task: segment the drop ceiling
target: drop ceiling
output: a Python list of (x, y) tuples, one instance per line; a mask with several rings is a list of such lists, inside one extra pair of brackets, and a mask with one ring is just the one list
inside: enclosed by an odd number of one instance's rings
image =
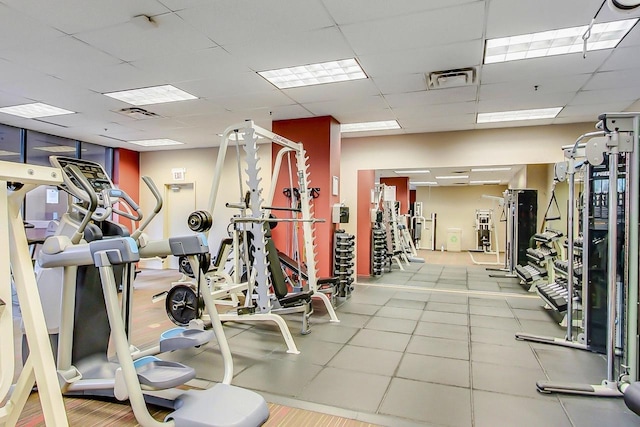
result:
[[(604, 110), (626, 110), (640, 99), (640, 23), (613, 49), (567, 55), (482, 65), (485, 39), (588, 24), (601, 5), (603, 0), (305, 0), (235, 1), (213, 0), (64, 0), (43, 2), (39, 0), (0, 0), (0, 107), (40, 101), (78, 113), (32, 120), (0, 114), (1, 123), (110, 146), (124, 147), (142, 151), (154, 149), (128, 145), (129, 140), (167, 138), (183, 142), (182, 149), (218, 145), (217, 134), (231, 124), (248, 118), (269, 129), (273, 120), (332, 115), (341, 123), (398, 120), (401, 130), (343, 135), (352, 136), (430, 132), (520, 125), (591, 122)], [(257, 71), (356, 57), (369, 79), (280, 90), (258, 76)], [(170, 84), (199, 97), (190, 101), (144, 106), (159, 117), (139, 120), (116, 112), (131, 105), (105, 96), (101, 93)], [(475, 124), (476, 113), (558, 106), (565, 107), (555, 119), (497, 124)], [(478, 77), (475, 85), (458, 88), (427, 90), (425, 73), (474, 66)], [(616, 15), (605, 6), (598, 16), (598, 23), (640, 14)], [(134, 17), (142, 15), (151, 16), (156, 25)]]

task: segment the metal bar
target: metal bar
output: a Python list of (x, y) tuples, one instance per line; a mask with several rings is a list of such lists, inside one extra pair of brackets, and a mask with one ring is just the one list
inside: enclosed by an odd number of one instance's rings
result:
[(632, 133), (633, 143), (633, 149), (629, 155), (630, 159), (626, 177), (626, 185), (629, 201), (627, 212), (629, 213), (628, 228), (629, 233), (627, 238), (630, 243), (627, 260), (629, 268), (628, 282), (629, 284), (627, 306), (627, 335), (626, 350), (627, 348), (630, 381), (634, 382), (638, 380), (638, 333), (638, 285), (639, 281), (638, 272), (638, 259), (640, 192), (640, 186), (638, 180), (640, 176), (640, 149), (639, 145), (640, 129), (640, 116), (636, 112), (633, 118), (633, 129)]
[[(585, 163), (584, 168), (583, 191), (583, 212), (582, 216), (583, 220), (582, 228), (583, 232), (582, 261), (583, 270), (582, 279), (582, 292), (583, 304), (585, 304), (589, 297), (589, 257), (589, 244), (588, 240), (589, 232), (590, 204), (590, 185), (588, 181), (591, 166), (587, 163)], [(589, 336), (590, 320), (590, 310), (583, 307), (582, 313), (583, 321), (583, 331), (585, 338)]]
[(575, 212), (576, 182), (575, 178), (576, 174), (574, 165), (575, 159), (570, 156), (568, 169), (569, 179), (569, 205), (567, 208), (567, 241), (569, 245), (567, 249), (567, 289), (568, 293), (567, 298), (567, 340), (573, 341), (573, 281), (575, 275), (573, 269), (573, 260), (574, 252), (573, 243), (575, 240), (574, 232), (575, 228), (574, 220)]
[[(617, 266), (618, 262), (617, 243), (618, 238), (617, 233), (617, 215), (618, 211), (617, 206), (618, 152), (617, 146), (613, 146), (609, 153), (609, 182), (608, 205), (608, 261), (607, 270), (608, 299), (607, 344), (606, 348), (607, 366), (607, 380), (610, 382), (616, 382), (615, 369), (616, 325), (617, 285)], [(614, 133), (611, 137), (616, 138), (618, 135)]]

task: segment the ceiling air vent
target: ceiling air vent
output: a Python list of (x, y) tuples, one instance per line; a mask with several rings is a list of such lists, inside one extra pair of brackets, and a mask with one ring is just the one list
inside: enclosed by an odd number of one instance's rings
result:
[(476, 70), (473, 66), (468, 68), (465, 68), (443, 71), (432, 72), (427, 74), (427, 85), (428, 89), (440, 89), (473, 85), (476, 80)]
[(131, 107), (129, 108), (125, 108), (114, 111), (116, 112), (136, 120), (141, 120), (161, 117), (160, 115), (138, 107)]

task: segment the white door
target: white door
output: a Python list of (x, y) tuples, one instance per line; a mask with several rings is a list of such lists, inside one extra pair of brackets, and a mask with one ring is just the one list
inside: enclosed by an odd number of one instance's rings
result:
[[(163, 213), (164, 211), (164, 238), (166, 239), (170, 237), (194, 234), (189, 228), (187, 222), (189, 215), (195, 211), (196, 202), (195, 183), (181, 183), (179, 184), (165, 184), (165, 191)], [(178, 269), (178, 258), (170, 256), (165, 259), (163, 263), (163, 268)]]

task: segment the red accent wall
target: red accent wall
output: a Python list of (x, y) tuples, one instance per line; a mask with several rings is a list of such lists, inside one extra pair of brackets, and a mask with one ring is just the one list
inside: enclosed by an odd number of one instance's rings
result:
[(415, 203), (416, 199), (416, 190), (410, 190), (409, 201), (410, 205)]
[[(316, 223), (315, 227), (318, 273), (320, 277), (332, 276), (332, 258), (334, 226), (331, 222), (331, 206), (335, 203), (339, 203), (341, 197), (332, 195), (332, 176), (340, 177), (340, 150), (341, 146), (340, 131), (340, 124), (333, 117), (325, 116), (312, 118), (274, 121), (272, 125), (272, 131), (295, 142), (302, 142), (308, 157), (308, 169), (310, 180), (310, 187), (320, 187), (320, 194), (318, 198), (313, 200), (313, 207), (314, 217), (318, 219), (326, 219), (325, 223)], [(283, 188), (289, 187), (288, 169), (285, 157), (282, 164), (280, 173), (277, 180), (273, 206), (288, 206), (289, 202), (282, 192)], [(273, 239), (279, 250), (284, 251), (287, 247), (287, 226), (282, 225), (273, 230)], [(292, 167), (294, 187), (298, 187), (296, 175), (295, 160), (292, 156)], [(272, 156), (274, 163), (280, 147), (276, 144), (272, 144)], [(275, 215), (281, 217), (289, 217), (288, 213), (283, 211), (271, 211)]]
[(370, 212), (373, 206), (371, 202), (371, 191), (375, 185), (375, 170), (359, 170), (357, 180), (357, 235), (356, 240), (357, 244), (356, 248), (357, 252), (357, 275), (371, 275), (371, 245), (372, 241), (371, 230), (371, 216)]
[[(132, 151), (122, 148), (116, 148), (114, 151), (114, 156), (113, 175), (112, 180), (118, 187), (123, 190), (137, 203), (139, 202), (140, 168), (139, 162), (140, 158), (139, 152)], [(129, 226), (131, 222), (127, 219), (120, 218), (121, 223)]]
[(396, 186), (396, 200), (400, 202), (400, 214), (407, 214), (409, 206), (409, 177), (389, 177), (387, 178), (380, 178), (380, 183), (390, 186)]

